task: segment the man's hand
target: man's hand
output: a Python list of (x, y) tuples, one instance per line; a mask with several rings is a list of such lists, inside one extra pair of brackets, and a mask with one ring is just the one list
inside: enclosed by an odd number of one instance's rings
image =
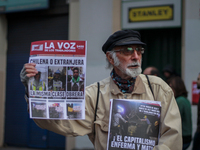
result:
[(25, 65), (24, 63), (25, 73), (26, 71), (26, 76), (29, 78), (35, 76), (38, 72), (36, 68), (35, 69), (36, 64), (34, 63), (26, 63)]
[(24, 64), (24, 65), (20, 73), (20, 78), (22, 83), (24, 84), (26, 93), (27, 93), (27, 97), (28, 95), (28, 84), (29, 78), (35, 76), (38, 72), (36, 68), (35, 69), (36, 64), (34, 63), (28, 63)]

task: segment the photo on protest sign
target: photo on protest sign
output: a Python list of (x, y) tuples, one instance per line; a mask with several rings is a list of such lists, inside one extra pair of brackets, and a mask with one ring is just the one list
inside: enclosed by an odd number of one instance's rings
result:
[(67, 94), (66, 94), (68, 99), (76, 99), (83, 98), (84, 94), (84, 89), (85, 85), (84, 87), (85, 74), (83, 70), (83, 67), (71, 66), (70, 65), (67, 69)]
[(131, 149), (135, 150), (152, 149), (158, 143), (159, 135), (159, 128), (160, 118), (161, 106), (160, 102), (139, 100), (132, 100), (113, 99), (111, 102), (110, 116), (109, 125), (108, 142), (107, 144), (108, 150), (112, 150), (121, 149), (126, 150)]
[(64, 118), (64, 107), (65, 107), (63, 102), (49, 102), (48, 105), (49, 118), (61, 119)]
[(51, 97), (50, 95), (49, 99), (65, 99), (66, 97), (66, 67), (62, 66), (48, 66), (48, 91), (51, 91)]
[(67, 113), (65, 114), (67, 114), (67, 118), (70, 119), (78, 119), (82, 118), (82, 103), (78, 102), (67, 102), (66, 105), (67, 109)]
[(46, 118), (47, 115), (46, 110), (47, 110), (46, 107), (47, 107), (45, 102), (31, 102), (31, 112), (30, 112), (32, 117), (39, 118)]
[(46, 91), (47, 91), (47, 82), (46, 78), (47, 74), (47, 68), (45, 67), (37, 67), (36, 65), (36, 68), (38, 72), (36, 75), (29, 80), (29, 94), (31, 98), (43, 98), (47, 97), (47, 95), (43, 93)]
[(62, 66), (48, 66), (48, 91), (65, 91), (66, 89), (66, 67)]

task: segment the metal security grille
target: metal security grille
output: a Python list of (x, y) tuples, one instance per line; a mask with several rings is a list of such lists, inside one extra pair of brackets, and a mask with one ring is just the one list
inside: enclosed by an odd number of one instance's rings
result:
[(142, 36), (142, 41), (143, 41), (147, 44), (145, 47), (145, 52), (143, 56), (142, 65), (143, 71), (146, 67), (150, 66), (154, 66), (159, 69), (160, 73), (161, 73), (161, 77), (163, 77), (162, 72), (163, 68), (168, 64), (171, 64), (179, 75), (181, 75), (181, 28), (173, 28), (169, 29), (155, 29), (141, 30), (140, 32)]
[[(56, 4), (51, 10), (41, 11), (38, 12), (36, 11), (19, 13), (15, 14), (7, 14), (8, 28), (8, 37), (7, 66), (6, 95), (5, 127), (4, 143), (7, 145), (16, 146), (31, 147), (46, 148), (65, 149), (65, 137), (46, 130), (40, 128), (34, 123), (32, 119), (29, 119), (29, 115), (27, 111), (27, 105), (24, 98), (24, 87), (20, 81), (19, 75), (22, 68), (24, 64), (28, 62), (30, 47), (31, 42), (35, 41), (44, 40), (68, 40), (68, 13), (62, 13), (68, 11), (68, 6), (63, 6), (59, 8), (60, 4)], [(53, 10), (55, 13), (51, 14)], [(54, 8), (57, 6), (57, 9)]]

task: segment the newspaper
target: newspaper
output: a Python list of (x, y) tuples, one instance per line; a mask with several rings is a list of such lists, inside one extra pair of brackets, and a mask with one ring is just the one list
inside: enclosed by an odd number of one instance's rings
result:
[(30, 52), (29, 63), (35, 63), (38, 73), (34, 77), (30, 78), (28, 86), (29, 92), (29, 102), (30, 118), (45, 119), (70, 119), (74, 120), (85, 119), (85, 101), (86, 69), (86, 50), (87, 45), (86, 41), (81, 41), (51, 40), (46, 41), (37, 41), (31, 43), (31, 48)]
[(107, 150), (114, 150), (119, 149), (128, 150), (132, 149), (133, 150), (151, 150), (153, 149), (155, 145), (157, 145), (159, 137), (159, 128), (161, 109), (161, 102), (156, 101), (144, 100), (137, 100), (117, 99), (111, 99), (110, 102), (111, 106), (110, 107), (110, 111), (109, 126), (108, 133)]

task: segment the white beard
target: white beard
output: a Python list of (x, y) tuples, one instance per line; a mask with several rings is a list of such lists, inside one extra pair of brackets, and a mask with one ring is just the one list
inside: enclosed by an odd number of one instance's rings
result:
[(129, 76), (134, 78), (138, 76), (140, 73), (141, 75), (142, 69), (141, 68), (141, 64), (138, 62), (134, 62), (130, 64), (126, 65), (128, 66), (126, 67), (134, 65), (138, 65), (140, 67), (131, 69), (127, 68), (124, 68), (120, 65), (121, 63), (117, 57), (115, 52), (113, 55), (114, 62), (114, 66), (115, 66), (121, 71), (125, 74)]
[[(138, 76), (140, 74), (141, 74), (142, 71), (140, 63), (138, 62), (133, 63), (135, 64), (136, 63), (140, 66), (138, 68), (134, 68), (132, 69), (126, 68), (125, 71), (126, 75), (130, 76), (134, 78)], [(129, 63), (129, 65), (130, 65), (130, 64)]]

